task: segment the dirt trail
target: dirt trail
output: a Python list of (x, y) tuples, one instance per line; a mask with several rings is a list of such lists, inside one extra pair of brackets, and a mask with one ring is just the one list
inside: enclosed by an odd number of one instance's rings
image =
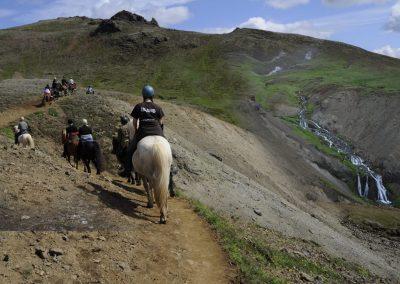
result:
[[(179, 199), (169, 199), (169, 221), (167, 225), (158, 225), (159, 212), (157, 208), (147, 209), (143, 188), (135, 187), (110, 174), (101, 177), (89, 176), (80, 170), (72, 169), (54, 150), (60, 146), (37, 136), (38, 149), (33, 152), (19, 148), (0, 149), (0, 193), (2, 222), (0, 230), (0, 250), (8, 260), (0, 262), (0, 282), (20, 283), (25, 282), (79, 283), (83, 282), (108, 283), (114, 282), (123, 283), (229, 283), (235, 275), (214, 235), (206, 223), (197, 216), (186, 201)], [(5, 126), (23, 116), (33, 113), (38, 109), (30, 103), (22, 107), (11, 109), (0, 114), (0, 126)], [(62, 253), (59, 257), (50, 257), (48, 251), (53, 248), (61, 249)], [(38, 247), (43, 248), (45, 256), (42, 260), (36, 253)]]
[(35, 100), (35, 101), (28, 102), (21, 106), (11, 108), (5, 111), (0, 112), (0, 127), (5, 127), (12, 122), (17, 120), (22, 116), (27, 116), (36, 112), (40, 110), (45, 110), (49, 108), (50, 107), (49, 105), (42, 107), (40, 107), (40, 101)]

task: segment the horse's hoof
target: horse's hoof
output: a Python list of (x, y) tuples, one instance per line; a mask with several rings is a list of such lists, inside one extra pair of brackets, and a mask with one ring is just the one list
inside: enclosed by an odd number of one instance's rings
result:
[(151, 204), (147, 204), (147, 208), (151, 209), (151, 208), (155, 207)]
[(167, 222), (164, 218), (160, 218), (160, 224), (166, 224)]
[[(136, 186), (141, 186), (142, 185), (141, 181), (136, 181)], [(133, 183), (133, 182), (132, 181), (132, 183)]]

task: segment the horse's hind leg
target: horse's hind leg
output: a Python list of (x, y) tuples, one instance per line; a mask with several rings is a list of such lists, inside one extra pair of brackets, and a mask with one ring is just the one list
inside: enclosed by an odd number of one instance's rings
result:
[(153, 192), (152, 188), (147, 179), (143, 177), (143, 179), (142, 177), (144, 187), (146, 191), (147, 197), (148, 199), (147, 208), (152, 208), (154, 207)]
[(170, 197), (175, 197), (176, 195), (174, 188), (173, 174), (171, 170), (170, 175), (169, 183), (168, 187), (170, 195)]
[(165, 204), (165, 206), (164, 204), (160, 210), (160, 224), (166, 224), (167, 222), (167, 204)]
[(141, 185), (141, 179), (140, 175), (136, 172), (135, 173), (135, 177), (136, 185), (139, 186)]

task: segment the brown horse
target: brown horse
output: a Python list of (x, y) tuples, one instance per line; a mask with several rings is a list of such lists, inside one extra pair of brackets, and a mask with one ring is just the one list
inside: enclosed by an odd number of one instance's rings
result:
[(71, 134), (71, 137), (68, 138), (67, 135), (65, 128), (62, 133), (62, 142), (63, 144), (67, 143), (66, 146), (66, 158), (70, 165), (73, 166), (71, 162), (71, 156), (75, 157), (74, 158), (75, 168), (78, 169), (78, 160), (79, 162), (78, 155), (78, 150), (79, 138), (77, 134)]
[(54, 97), (50, 94), (45, 94), (47, 93), (43, 94), (42, 102), (42, 106), (45, 106), (47, 102), (50, 106), (54, 100)]

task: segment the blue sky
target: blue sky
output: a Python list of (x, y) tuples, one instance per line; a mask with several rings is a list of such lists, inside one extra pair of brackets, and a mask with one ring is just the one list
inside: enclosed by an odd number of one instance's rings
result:
[(229, 32), (236, 27), (246, 27), (262, 29), (280, 32), (296, 33), (345, 42), (373, 51), (400, 58), (400, 0), (0, 0), (0, 29), (34, 22), (43, 19), (77, 15), (98, 18), (107, 18), (118, 11), (124, 9), (141, 14), (148, 18), (155, 17), (162, 26), (186, 30), (215, 33)]

